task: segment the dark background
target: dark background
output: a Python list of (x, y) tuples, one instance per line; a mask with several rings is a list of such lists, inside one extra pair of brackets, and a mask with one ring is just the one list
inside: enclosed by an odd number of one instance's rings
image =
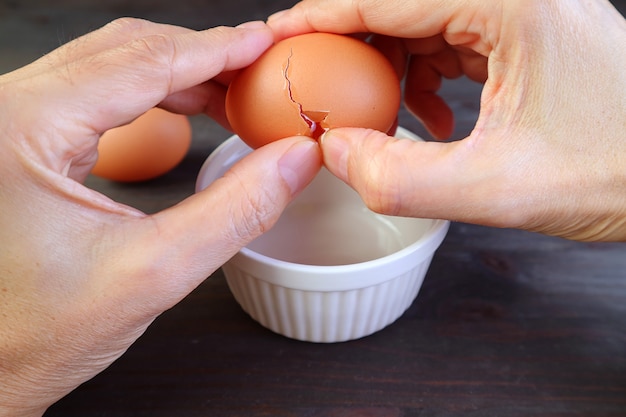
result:
[[(220, 270), (177, 306), (161, 316), (118, 362), (51, 408), (45, 416), (360, 416), (383, 417), (435, 416), (626, 416), (626, 245), (576, 243), (520, 231), (496, 229), (455, 223), (436, 255), (417, 300), (397, 322), (374, 335), (355, 341), (331, 345), (297, 342), (272, 333), (252, 321), (233, 300)], [(292, 5), (293, 1), (216, 1), (180, 0), (173, 2), (143, 0), (121, 1), (58, 0), (53, 3), (41, 0), (0, 1), (0, 74), (21, 66), (62, 44), (119, 16), (135, 16), (199, 29), (265, 18), (272, 12)], [(152, 213), (174, 204), (193, 192), (194, 179), (205, 157), (230, 134), (205, 117), (193, 117), (194, 136), (192, 150), (180, 166), (160, 179), (127, 186), (89, 177), (87, 184), (122, 202)], [(463, 79), (444, 83), (442, 94), (456, 112), (455, 140), (467, 136), (477, 118), (480, 86)], [(421, 135), (427, 136), (418, 122), (402, 110), (400, 124)], [(613, 2), (625, 13), (626, 1)]]

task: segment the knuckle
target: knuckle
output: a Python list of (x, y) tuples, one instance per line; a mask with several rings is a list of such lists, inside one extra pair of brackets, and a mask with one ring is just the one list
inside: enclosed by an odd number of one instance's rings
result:
[(143, 19), (131, 17), (121, 17), (115, 19), (104, 26), (105, 31), (109, 32), (118, 33), (130, 34), (137, 33), (141, 33), (144, 28), (150, 24), (149, 22)]
[(359, 192), (368, 208), (378, 213), (392, 215), (397, 215), (400, 211), (401, 204), (400, 197), (401, 194), (398, 189), (397, 184), (392, 177), (388, 165), (380, 159), (373, 159), (364, 167), (364, 171), (361, 175), (363, 179)]
[(368, 144), (359, 148), (358, 153), (354, 158), (353, 175), (349, 175), (354, 181), (354, 185), (367, 207), (376, 212), (386, 214), (395, 215), (401, 211), (401, 187), (397, 178), (397, 173), (400, 165), (397, 156), (399, 142), (393, 140), (389, 141), (387, 135), (382, 135), (378, 132), (373, 131), (359, 143)]
[(153, 63), (158, 65), (169, 64), (175, 60), (176, 50), (176, 45), (172, 38), (164, 34), (154, 34), (138, 38), (130, 43), (128, 47), (140, 53), (137, 58), (143, 60), (147, 63)]
[[(270, 191), (262, 187), (257, 188), (250, 190), (246, 182), (237, 177), (238, 186), (232, 201), (239, 201), (232, 208), (233, 212), (231, 217), (233, 221), (232, 225), (234, 234), (233, 239), (237, 241), (246, 243), (250, 241), (264, 233), (272, 227), (278, 218), (279, 209), (276, 196), (270, 195)], [(237, 176), (234, 173), (230, 175)]]
[(123, 54), (122, 58), (127, 62), (131, 62), (134, 67), (149, 69), (151, 70), (151, 76), (159, 79), (160, 83), (169, 94), (172, 90), (173, 80), (173, 74), (172, 70), (175, 64), (177, 54), (175, 41), (170, 37), (164, 34), (155, 34), (138, 38), (127, 44), (127, 54)]

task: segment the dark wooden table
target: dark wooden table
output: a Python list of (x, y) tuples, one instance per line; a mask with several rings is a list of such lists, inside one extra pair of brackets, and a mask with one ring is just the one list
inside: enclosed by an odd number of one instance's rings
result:
[[(416, 301), (397, 322), (370, 337), (339, 344), (315, 344), (291, 340), (264, 329), (238, 308), (219, 270), (181, 303), (162, 315), (119, 361), (52, 407), (45, 416), (281, 416), (384, 417), (435, 416), (626, 416), (626, 245), (576, 243), (525, 232), (453, 224), (431, 267)], [(199, 28), (265, 17), (269, 12), (288, 5), (290, 1), (175, 2), (153, 1), (75, 2), (65, 0), (50, 8), (45, 1), (13, 1), (0, 4), (0, 61), (2, 72), (17, 67), (63, 42), (120, 15), (132, 15)], [(192, 149), (182, 165), (159, 180), (126, 186), (90, 177), (87, 184), (114, 198), (151, 213), (174, 204), (193, 192), (194, 179), (204, 158), (229, 134), (204, 117), (193, 117), (194, 139)], [(456, 139), (466, 136), (476, 119), (480, 86), (461, 80), (445, 84), (443, 94), (457, 113)], [(400, 124), (423, 135), (424, 131), (415, 120), (403, 111)], [(623, 11), (625, 2), (616, 2)]]

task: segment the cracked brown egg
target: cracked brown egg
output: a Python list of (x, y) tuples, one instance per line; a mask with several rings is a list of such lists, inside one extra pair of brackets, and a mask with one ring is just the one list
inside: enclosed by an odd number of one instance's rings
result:
[(294, 135), (306, 135), (317, 139), (327, 129), (338, 127), (357, 127), (374, 129), (385, 132), (391, 131), (395, 126), (401, 98), (400, 81), (393, 67), (384, 55), (366, 42), (347, 36), (325, 33), (310, 33), (285, 39), (272, 46), (255, 62), (238, 73), (229, 86), (226, 98), (226, 116), (235, 133), (252, 148), (257, 148), (276, 140)]

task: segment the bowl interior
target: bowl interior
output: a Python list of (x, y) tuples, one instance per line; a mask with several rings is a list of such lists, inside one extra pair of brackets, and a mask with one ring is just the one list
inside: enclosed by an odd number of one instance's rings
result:
[(431, 225), (431, 221), (420, 219), (410, 219), (380, 215), (369, 210), (355, 191), (327, 171), (323, 169), (314, 180), (286, 209), (275, 226), (269, 231), (248, 245), (248, 249), (271, 258), (298, 264), (327, 266), (346, 265), (370, 261), (387, 256), (408, 246), (420, 238)]
[[(310, 185), (288, 206), (275, 226), (243, 249), (242, 253), (269, 261), (274, 260), (301, 265), (324, 266), (352, 265), (376, 260), (399, 252), (432, 234), (433, 228), (440, 224), (433, 220), (387, 216), (375, 213), (367, 208), (358, 194), (350, 187), (323, 168)], [(199, 191), (221, 176), (237, 161), (252, 151), (240, 138), (233, 136), (217, 148), (209, 157), (200, 171), (196, 188)], [(421, 140), (409, 131), (399, 128), (397, 136), (417, 140)]]

